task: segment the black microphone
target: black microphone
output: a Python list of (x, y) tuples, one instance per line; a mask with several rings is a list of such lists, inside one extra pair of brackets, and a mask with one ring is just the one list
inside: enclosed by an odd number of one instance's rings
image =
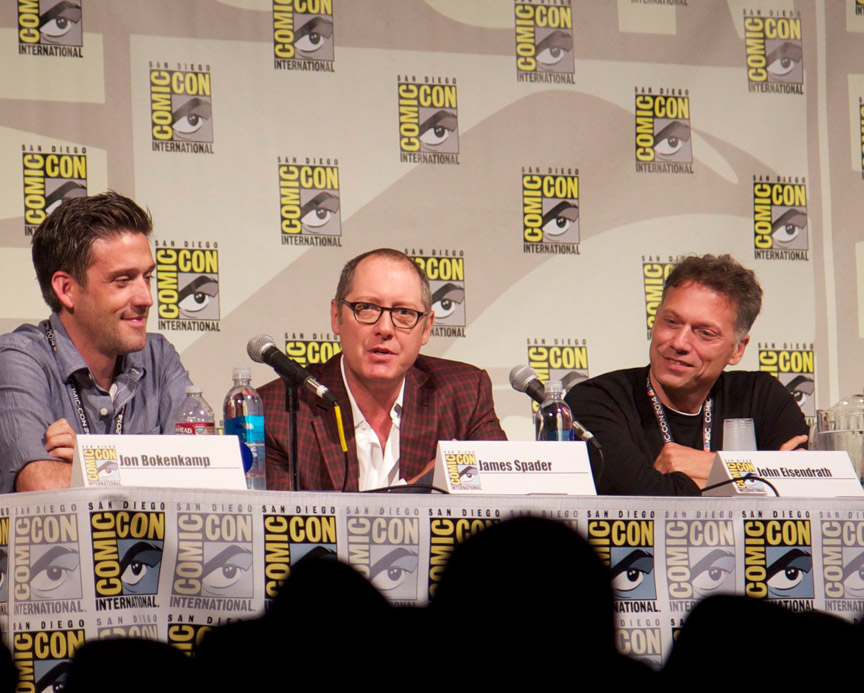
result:
[(270, 365), (279, 375), (287, 380), (294, 387), (304, 387), (312, 393), (332, 406), (338, 406), (338, 402), (329, 390), (316, 379), (305, 369), (284, 354), (275, 344), (272, 337), (268, 335), (260, 335), (249, 340), (247, 347), (247, 353), (253, 361)]
[(526, 393), (540, 405), (545, 399), (545, 388), (532, 367), (521, 365), (523, 366), (516, 366), (510, 371), (509, 378), (511, 386), (517, 391)]

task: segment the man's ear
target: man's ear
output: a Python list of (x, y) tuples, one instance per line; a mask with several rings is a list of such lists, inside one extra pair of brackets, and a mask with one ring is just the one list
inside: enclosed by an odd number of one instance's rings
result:
[(739, 340), (735, 347), (733, 353), (728, 362), (728, 365), (737, 365), (743, 357), (746, 347), (750, 340), (749, 333), (748, 335)]
[(335, 299), (332, 299), (330, 307), (331, 317), (331, 327), (335, 335), (340, 335), (341, 317), (339, 314), (339, 310), (340, 306), (337, 304)]
[(56, 271), (52, 278), (52, 287), (59, 301), (67, 310), (72, 311), (77, 301), (77, 297), (79, 286), (77, 281), (68, 273), (64, 271)]

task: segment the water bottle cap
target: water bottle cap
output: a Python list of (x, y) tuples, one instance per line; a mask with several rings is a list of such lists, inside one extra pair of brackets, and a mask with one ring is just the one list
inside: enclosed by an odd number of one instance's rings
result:
[(563, 387), (561, 381), (549, 381), (546, 386), (546, 393), (549, 394), (555, 392), (563, 392)]
[(232, 373), (232, 379), (236, 381), (237, 380), (251, 380), (251, 369), (248, 367), (234, 367)]
[(194, 385), (190, 385), (186, 387), (186, 395), (200, 395), (202, 392), (202, 387)]

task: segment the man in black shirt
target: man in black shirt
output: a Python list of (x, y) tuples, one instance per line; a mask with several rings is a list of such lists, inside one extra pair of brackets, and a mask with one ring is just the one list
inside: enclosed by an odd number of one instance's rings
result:
[(754, 418), (758, 449), (792, 450), (806, 444), (807, 427), (799, 407), (780, 382), (766, 372), (724, 372), (725, 366), (739, 364), (749, 341), (749, 331), (761, 308), (762, 291), (752, 271), (744, 268), (728, 255), (685, 258), (669, 275), (653, 326), (648, 368), (617, 371), (577, 384), (566, 397), (575, 417), (595, 434), (605, 451), (605, 470), (597, 486), (600, 493), (638, 495), (699, 495), (708, 478), (715, 451), (722, 448), (722, 426), (725, 418)]

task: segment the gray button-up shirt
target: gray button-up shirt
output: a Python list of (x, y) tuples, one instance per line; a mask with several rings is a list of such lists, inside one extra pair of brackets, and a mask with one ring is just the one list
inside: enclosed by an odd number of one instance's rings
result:
[(46, 320), (38, 326), (24, 324), (12, 333), (0, 336), (0, 493), (13, 491), (17, 473), (29, 462), (53, 458), (44, 449), (46, 429), (56, 420), (64, 417), (78, 433), (84, 433), (68, 383), (74, 382), (78, 389), (92, 434), (109, 434), (115, 431), (115, 417), (125, 405), (123, 432), (133, 434), (173, 433), (175, 412), (185, 396), (185, 388), (191, 381), (175, 349), (160, 335), (148, 334), (145, 349), (124, 355), (121, 373), (115, 379), (110, 393), (97, 385), (84, 360), (73, 344), (57, 314), (52, 314), (50, 320), (57, 346), (57, 352), (52, 351), (45, 330)]

